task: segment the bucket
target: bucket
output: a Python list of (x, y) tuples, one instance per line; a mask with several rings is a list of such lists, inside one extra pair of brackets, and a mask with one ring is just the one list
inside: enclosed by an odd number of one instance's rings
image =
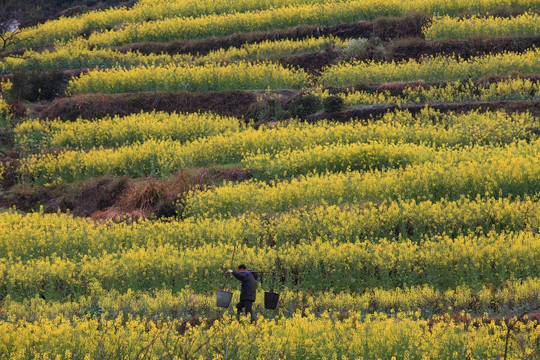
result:
[(278, 303), (279, 297), (279, 293), (274, 293), (273, 291), (271, 292), (265, 292), (264, 295), (264, 307), (267, 309), (276, 309)]
[(218, 289), (216, 299), (218, 308), (219, 307), (228, 308), (230, 304), (232, 297), (232, 292), (223, 291)]

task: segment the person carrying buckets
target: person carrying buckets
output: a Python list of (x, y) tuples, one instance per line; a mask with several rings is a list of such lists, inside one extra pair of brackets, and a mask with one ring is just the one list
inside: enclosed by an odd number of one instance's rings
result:
[(234, 271), (230, 268), (228, 272), (233, 274), (233, 276), (242, 282), (240, 298), (240, 302), (236, 304), (237, 312), (237, 317), (239, 320), (243, 307), (245, 310), (245, 314), (250, 313), (251, 317), (251, 322), (256, 322), (256, 317), (253, 311), (253, 303), (256, 299), (257, 279), (258, 278), (257, 274), (246, 270), (248, 268), (243, 264), (238, 265), (238, 271)]

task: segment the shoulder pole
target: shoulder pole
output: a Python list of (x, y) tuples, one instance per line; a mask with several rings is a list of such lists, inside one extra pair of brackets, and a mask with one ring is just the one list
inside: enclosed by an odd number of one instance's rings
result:
[[(234, 246), (233, 250), (233, 254), (232, 255), (230, 269), (233, 269), (233, 266), (234, 260), (237, 244), (236, 240)], [(229, 281), (231, 273), (228, 273), (228, 276), (226, 282), (226, 286), (224, 287), (228, 288), (229, 284)]]

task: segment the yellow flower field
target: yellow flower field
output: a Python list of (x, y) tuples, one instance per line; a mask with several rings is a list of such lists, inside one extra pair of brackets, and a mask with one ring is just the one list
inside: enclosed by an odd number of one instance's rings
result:
[[(540, 32), (540, 0), (237, 0), (176, 0), (102, 1), (68, 0), (51, 4), (56, 15), (41, 23), (29, 16), (4, 44), (0, 61), (0, 359), (181, 359), (214, 360), (247, 359), (408, 360), (447, 359), (540, 360)], [(253, 306), (258, 321), (236, 316), (235, 303), (242, 298), (241, 284), (227, 272), (242, 263), (258, 276)], [(216, 306), (217, 291), (231, 291), (233, 300), (228, 308)], [(270, 291), (280, 296), (275, 309), (264, 302)], [(33, 9), (44, 18), (46, 9)]]

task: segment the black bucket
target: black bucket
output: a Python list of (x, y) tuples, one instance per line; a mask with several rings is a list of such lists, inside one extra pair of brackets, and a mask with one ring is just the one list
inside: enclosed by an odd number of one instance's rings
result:
[(274, 293), (273, 291), (271, 292), (265, 292), (264, 295), (264, 307), (267, 309), (276, 309), (279, 299), (279, 293)]
[(218, 307), (228, 308), (232, 299), (232, 292), (222, 291), (223, 290), (219, 290), (217, 291), (216, 302)]

